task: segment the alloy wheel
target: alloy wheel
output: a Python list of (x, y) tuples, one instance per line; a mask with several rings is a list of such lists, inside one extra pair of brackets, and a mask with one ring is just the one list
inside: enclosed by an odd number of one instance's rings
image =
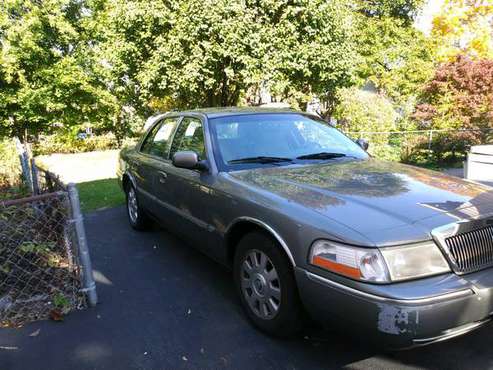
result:
[(127, 205), (129, 216), (132, 223), (136, 223), (138, 218), (138, 205), (135, 190), (131, 187), (128, 192), (128, 196)]
[(274, 265), (267, 255), (263, 252), (258, 250), (251, 250), (245, 256), (241, 266), (241, 286), (242, 292), (251, 310), (260, 318), (265, 320), (274, 318), (279, 311), (281, 302), (281, 289), (280, 280), (276, 269)]

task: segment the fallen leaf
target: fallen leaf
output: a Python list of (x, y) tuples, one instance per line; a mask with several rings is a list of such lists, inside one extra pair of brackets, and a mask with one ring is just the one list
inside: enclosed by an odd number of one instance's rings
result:
[(32, 333), (28, 335), (31, 337), (35, 337), (39, 335), (40, 331), (40, 329), (37, 330)]
[(63, 321), (64, 319), (62, 313), (58, 310), (55, 309), (50, 312), (50, 318), (55, 321)]

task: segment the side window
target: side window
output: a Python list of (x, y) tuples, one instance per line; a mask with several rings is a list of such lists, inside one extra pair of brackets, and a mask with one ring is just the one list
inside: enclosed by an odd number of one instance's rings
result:
[(171, 146), (170, 155), (170, 159), (177, 151), (194, 151), (199, 154), (200, 159), (205, 159), (205, 148), (202, 124), (200, 120), (195, 118), (185, 117), (178, 128)]
[(161, 157), (167, 159), (168, 157), (169, 140), (177, 123), (178, 118), (168, 118), (159, 123), (155, 126), (149, 134), (142, 146), (141, 151), (145, 153)]

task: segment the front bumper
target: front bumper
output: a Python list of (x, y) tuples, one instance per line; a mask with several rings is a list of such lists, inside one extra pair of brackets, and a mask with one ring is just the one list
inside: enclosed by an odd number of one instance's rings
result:
[[(436, 290), (437, 294), (429, 293), (425, 296), (417, 297), (412, 294), (412, 282), (407, 282), (399, 294), (396, 294), (396, 284), (379, 287), (379, 293), (365, 291), (319, 275), (297, 267), (296, 276), (301, 298), (307, 310), (316, 320), (329, 325), (339, 327), (348, 333), (369, 335), (385, 347), (396, 348), (405, 348), (438, 342), (462, 335), (490, 323), (493, 317), (493, 270), (486, 270), (463, 277), (452, 277), (448, 280), (455, 279), (456, 287), (445, 292), (437, 286)], [(430, 285), (436, 285), (436, 280), (430, 279)], [(407, 293), (407, 297), (401, 293)]]

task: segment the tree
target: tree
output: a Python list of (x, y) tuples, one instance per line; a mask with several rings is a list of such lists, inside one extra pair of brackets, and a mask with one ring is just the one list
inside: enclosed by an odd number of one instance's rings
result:
[(406, 25), (411, 25), (415, 17), (425, 2), (425, 0), (357, 0), (356, 4), (358, 11), (368, 17), (381, 18), (385, 18), (390, 17), (394, 19), (398, 19), (405, 22)]
[(82, 62), (84, 45), (81, 41), (82, 23), (84, 19), (85, 2), (76, 0), (50, 0), (41, 2), (32, 0), (6, 0), (1, 4), (0, 33), (1, 48), (0, 59), (0, 126), (4, 134), (15, 135), (25, 139), (26, 133), (36, 135), (41, 132), (52, 132), (56, 126), (70, 126), (94, 120), (101, 120), (104, 109), (106, 94), (95, 84), (92, 76), (87, 73)]
[(493, 60), (473, 60), (465, 56), (458, 56), (454, 61), (443, 64), (437, 70), (433, 79), (427, 84), (421, 97), (421, 104), (417, 106), (416, 116), (424, 127), (440, 129), (442, 128), (485, 129), (493, 128)]
[(307, 0), (294, 2), (289, 0), (279, 1), (263, 1), (263, 11), (269, 38), (265, 47), (263, 71), (268, 71), (264, 78), (273, 94), (282, 100), (294, 100), (300, 108), (304, 108), (306, 103), (315, 96), (320, 99), (323, 109), (322, 114), (327, 117), (331, 116), (337, 102), (337, 89), (354, 85), (356, 66), (360, 60), (355, 45), (354, 13), (348, 1)]
[(455, 60), (441, 65), (437, 70), (434, 77), (426, 86), (420, 98), (420, 102), (417, 106), (414, 116), (420, 127), (426, 129), (466, 129), (479, 131), (457, 133), (455, 136), (448, 132), (447, 137), (438, 138), (437, 145), (441, 145), (441, 152), (445, 151), (446, 147), (453, 147), (455, 151), (463, 151), (463, 145), (488, 142), (493, 136), (493, 108), (493, 60), (473, 60), (466, 56), (458, 56)]
[(158, 46), (157, 41), (158, 37), (168, 34), (173, 27), (173, 20), (172, 13), (178, 5), (174, 1), (114, 0), (96, 0), (91, 3), (92, 15), (87, 27), (91, 35), (91, 45), (89, 58), (92, 63), (92, 69), (110, 94), (114, 97), (116, 103), (115, 114), (112, 125), (118, 127), (127, 125), (124, 121), (124, 111), (134, 110), (137, 115), (145, 116), (150, 113), (149, 100), (149, 90), (142, 86), (141, 81), (146, 72), (145, 66), (155, 53)]
[(441, 62), (453, 61), (457, 55), (466, 55), (471, 58), (476, 59), (493, 59), (493, 1), (489, 0), (446, 0), (439, 14), (433, 19), (433, 25), (431, 37), (435, 42), (435, 46), (437, 50), (437, 60)]
[(358, 51), (362, 57), (357, 70), (360, 85), (370, 82), (381, 93), (389, 97), (404, 115), (410, 112), (414, 106), (416, 96), (421, 86), (432, 77), (433, 63), (432, 44), (420, 31), (414, 28), (413, 21), (423, 3), (421, 0), (377, 1), (362, 1), (356, 2), (359, 15), (357, 19), (357, 30), (356, 37)]
[(264, 33), (254, 14), (243, 1), (232, 1), (190, 0), (179, 2), (170, 14), (169, 19), (173, 26), (168, 31), (155, 35), (156, 49), (137, 76), (143, 87), (148, 98), (154, 97), (171, 100), (175, 108), (185, 108), (205, 106), (225, 106), (236, 105), (241, 95), (251, 81), (255, 79), (255, 74), (259, 67), (261, 49), (260, 42)]
[(103, 53), (111, 83), (122, 94), (120, 99), (140, 110), (158, 107), (162, 109), (220, 106), (255, 103), (253, 95), (263, 87), (268, 88), (278, 100), (291, 100), (302, 106), (314, 93), (327, 100), (334, 96), (337, 88), (351, 83), (357, 55), (353, 46), (351, 11), (345, 0), (328, 1), (288, 0), (279, 1), (267, 0), (236, 1), (218, 0), (157, 1), (152, 3), (137, 1), (109, 0), (102, 15), (104, 39), (98, 47)]
[(419, 91), (420, 87), (432, 77), (434, 67), (430, 41), (419, 31), (411, 26), (406, 26), (404, 21), (392, 18), (372, 19), (361, 20), (358, 36), (359, 44), (359, 51), (363, 57), (358, 69), (358, 75), (362, 83), (371, 82), (377, 90), (387, 96), (404, 111), (408, 111), (414, 106), (415, 98)]

